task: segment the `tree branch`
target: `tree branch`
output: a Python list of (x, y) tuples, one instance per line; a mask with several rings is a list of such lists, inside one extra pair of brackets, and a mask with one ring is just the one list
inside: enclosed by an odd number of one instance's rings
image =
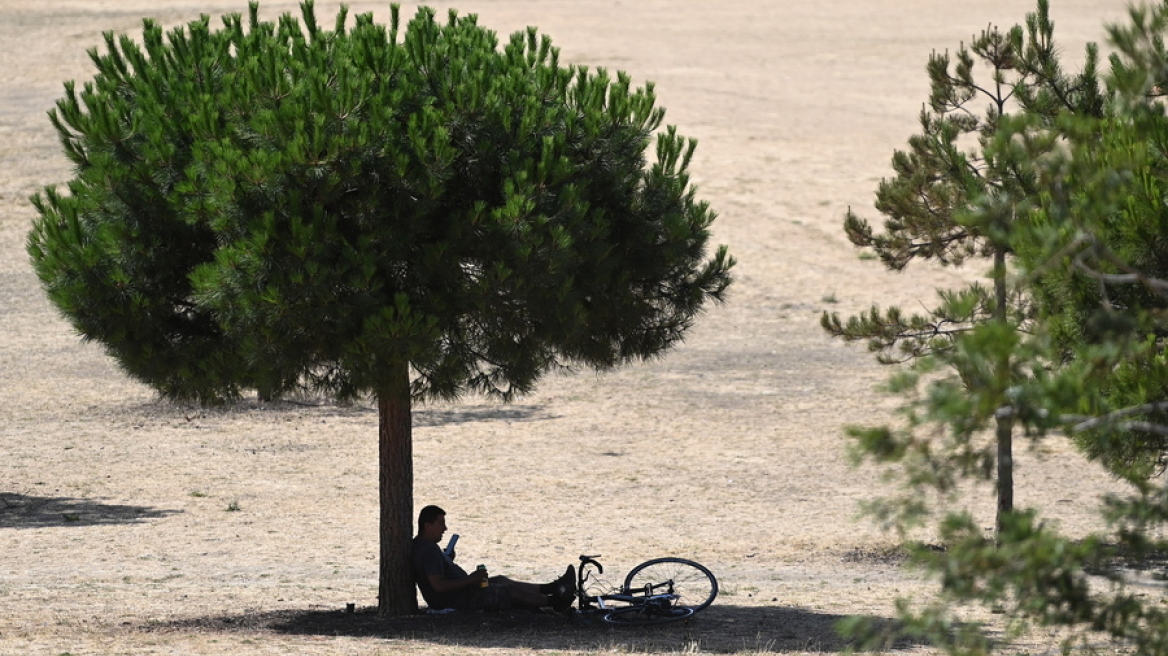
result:
[(1120, 429), (1137, 430), (1168, 436), (1168, 425), (1142, 421), (1122, 421), (1123, 418), (1145, 413), (1160, 412), (1168, 413), (1168, 401), (1151, 403), (1125, 408), (1097, 417), (1088, 417), (1080, 415), (1060, 415), (1060, 420), (1065, 423), (1072, 424), (1070, 432), (1079, 433), (1115, 423)]
[[(1091, 247), (1080, 252), (1073, 261), (1075, 267), (1094, 278), (1108, 284), (1140, 284), (1168, 299), (1168, 281), (1162, 279), (1149, 276), (1132, 268), (1092, 237), (1088, 237)], [(1085, 262), (1085, 258), (1089, 252), (1114, 264), (1119, 268), (1127, 272), (1120, 274), (1108, 274), (1095, 270)]]

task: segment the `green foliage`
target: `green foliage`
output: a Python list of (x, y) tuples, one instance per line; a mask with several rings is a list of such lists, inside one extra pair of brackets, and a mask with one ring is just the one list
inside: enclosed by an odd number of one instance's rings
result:
[[(823, 313), (820, 325), (830, 334), (848, 341), (865, 340), (882, 364), (910, 363), (930, 356), (952, 368), (965, 390), (978, 398), (976, 426), (987, 416), (994, 417), (995, 442), (973, 448), (966, 436), (939, 448), (965, 461), (974, 449), (980, 466), (996, 467), (997, 523), (1013, 508), (1013, 445), (1016, 410), (1005, 392), (1016, 387), (1011, 376), (1028, 375), (1012, 364), (1009, 350), (999, 350), (996, 361), (966, 357), (963, 343), (984, 338), (1007, 339), (1001, 331), (1030, 331), (1034, 311), (1027, 289), (1007, 284), (1012, 246), (1008, 235), (1020, 218), (1017, 203), (1036, 190), (1035, 173), (1012, 155), (1013, 151), (993, 147), (1015, 112), (1053, 131), (1065, 115), (1096, 116), (1102, 112), (1104, 96), (1098, 86), (1096, 47), (1088, 45), (1083, 72), (1066, 75), (1059, 64), (1047, 0), (1039, 0), (1036, 12), (1027, 16), (1026, 27), (1016, 26), (1004, 32), (990, 26), (954, 55), (933, 53), (927, 65), (931, 94), (920, 116), (921, 132), (909, 139), (909, 151), (896, 151), (892, 163), (896, 176), (882, 181), (877, 190), (876, 209), (885, 216), (882, 233), (848, 209), (843, 229), (855, 246), (873, 249), (887, 267), (899, 272), (914, 260), (932, 260), (945, 266), (965, 264), (970, 257), (991, 261), (992, 289), (975, 282), (960, 291), (940, 291), (939, 303), (924, 314), (906, 315), (901, 309), (872, 307), (867, 313), (844, 320), (834, 313)], [(999, 325), (988, 333), (978, 327), (991, 322)], [(962, 389), (947, 397), (958, 406)], [(969, 431), (959, 427), (953, 435), (967, 436)], [(974, 75), (980, 67), (989, 74)], [(981, 112), (977, 103), (989, 103)]]
[[(855, 246), (873, 249), (888, 268), (899, 271), (915, 260), (932, 260), (944, 265), (962, 265), (971, 257), (987, 259), (1010, 252), (1003, 233), (1016, 218), (1012, 206), (1004, 204), (993, 222), (980, 223), (964, 220), (974, 202), (989, 198), (1019, 198), (1034, 190), (1033, 176), (990, 147), (1011, 110), (1033, 116), (1049, 124), (1065, 113), (1095, 116), (1102, 112), (1103, 100), (1097, 77), (1097, 49), (1089, 45), (1083, 71), (1073, 75), (1064, 73), (1059, 65), (1047, 1), (1041, 0), (1035, 13), (1028, 16), (1025, 29), (1018, 25), (1005, 32), (991, 26), (953, 55), (933, 53), (929, 59), (930, 97), (920, 116), (921, 133), (910, 138), (908, 151), (896, 151), (891, 162), (896, 176), (879, 183), (875, 207), (885, 217), (882, 233), (849, 209), (843, 229)], [(821, 324), (828, 333), (849, 341), (865, 340), (883, 363), (903, 362), (949, 348), (951, 341), (978, 323), (998, 318), (1022, 326), (1030, 318), (1028, 299), (1014, 295), (999, 304), (997, 294), (1008, 292), (1003, 286), (992, 290), (976, 284), (959, 292), (943, 292), (939, 304), (924, 315), (906, 316), (898, 307), (882, 311), (876, 306), (863, 315), (843, 320), (836, 314), (823, 313)], [(989, 81), (975, 78), (978, 67), (988, 68)], [(991, 275), (999, 281), (1006, 273), (996, 269)]]
[[(1051, 359), (1065, 369), (1062, 379), (1073, 397), (1059, 403), (1063, 413), (1106, 418), (1076, 425), (1075, 438), (1089, 456), (1100, 460), (1117, 475), (1141, 480), (1162, 469), (1168, 444), (1168, 434), (1156, 427), (1168, 418), (1159, 404), (1168, 393), (1168, 375), (1162, 341), (1167, 333), (1168, 287), (1160, 282), (1168, 276), (1168, 260), (1165, 256), (1168, 216), (1161, 205), (1166, 189), (1165, 140), (1168, 135), (1160, 110), (1148, 104), (1147, 88), (1124, 89), (1122, 78), (1113, 75), (1117, 95), (1113, 115), (1097, 120), (1071, 122), (1065, 131), (1072, 139), (1056, 147), (1034, 139), (1021, 139), (1002, 147), (1027, 148), (1027, 156), (1043, 162), (1040, 171), (1048, 193), (1033, 200), (1033, 220), (1016, 237), (1052, 349)], [(1018, 132), (1031, 133), (1035, 127), (1020, 122)], [(1084, 390), (1085, 378), (1093, 382)]]
[[(849, 341), (867, 340), (869, 351), (877, 353), (877, 360), (883, 364), (899, 364), (951, 349), (955, 337), (970, 330), (977, 322), (993, 315), (995, 299), (992, 290), (975, 283), (963, 290), (938, 292), (939, 304), (924, 315), (915, 314), (906, 316), (901, 308), (893, 307), (883, 310), (875, 306), (857, 316), (850, 317), (845, 321), (836, 313), (823, 313), (820, 325), (831, 334)], [(1016, 322), (1023, 321), (1025, 308), (1018, 308), (1012, 318)]]
[[(927, 637), (951, 654), (982, 654), (1001, 649), (1032, 626), (1057, 627), (1063, 650), (1095, 649), (1103, 638), (1132, 654), (1162, 654), (1168, 651), (1168, 616), (1163, 609), (1164, 529), (1168, 514), (1168, 492), (1162, 476), (1168, 436), (1168, 364), (1164, 347), (1168, 284), (1164, 240), (1168, 231), (1162, 201), (1168, 188), (1168, 127), (1162, 93), (1168, 74), (1162, 35), (1168, 27), (1168, 5), (1131, 11), (1131, 24), (1109, 29), (1117, 54), (1111, 59), (1107, 101), (1095, 110), (1045, 111), (1063, 101), (1037, 87), (1025, 88), (1038, 104), (1000, 120), (993, 138), (984, 142), (985, 159), (1009, 163), (1021, 184), (971, 196), (959, 222), (970, 230), (991, 235), (1012, 254), (1014, 294), (1034, 303), (1025, 331), (1012, 330), (1013, 322), (984, 322), (954, 337), (951, 344), (917, 361), (931, 370), (899, 376), (894, 389), (905, 397), (900, 427), (857, 429), (856, 458), (892, 465), (891, 475), (904, 485), (902, 496), (875, 505), (879, 517), (902, 532), (924, 525), (935, 529), (941, 548), (922, 551), (918, 562), (938, 579), (939, 599), (923, 606), (900, 602), (901, 626), (889, 632), (857, 619), (847, 627), (882, 645), (902, 634)], [(1105, 497), (1100, 510), (1109, 530), (1072, 541), (1042, 521), (1037, 509), (1004, 514), (995, 541), (955, 503), (954, 491), (963, 481), (987, 481), (990, 450), (984, 435), (992, 418), (1003, 412), (1034, 441), (1058, 432), (1069, 435), (1092, 457), (1129, 484), (1128, 493)], [(964, 607), (977, 604), (996, 613), (993, 627), (963, 620)]]
[(306, 385), (344, 399), (381, 390), (403, 362), (412, 366), (415, 397), (452, 397), (476, 391), (506, 398), (530, 390), (543, 371), (573, 365), (605, 368), (652, 356), (680, 341), (707, 299), (722, 299), (732, 261), (723, 248), (706, 257), (711, 208), (696, 198), (687, 170), (695, 145), (662, 124), (651, 85), (634, 89), (628, 76), (560, 64), (558, 50), (532, 28), (502, 43), (471, 16), (437, 21), (432, 10), (422, 8), (400, 37), (396, 7), (388, 29), (362, 14), (351, 23), (343, 8), (331, 32), (317, 24), (310, 1), (302, 6), (303, 23), (286, 14), (277, 23), (261, 22), (254, 2), (247, 19), (229, 14), (215, 31), (208, 17), (167, 33), (147, 19), (141, 41), (106, 33), (104, 52), (90, 51), (98, 74), (79, 88), (70, 82), (51, 117), (77, 173), (64, 194), (50, 187), (32, 200), (40, 214), (29, 237), (29, 252), (52, 300), (85, 338), (100, 341), (127, 372), (171, 397), (206, 401), (234, 397), (250, 388), (272, 396)]
[[(960, 218), (974, 198), (1031, 189), (1032, 180), (1014, 170), (1011, 162), (986, 151), (1011, 108), (1051, 121), (1064, 112), (1097, 116), (1104, 104), (1096, 76), (1097, 49), (1090, 45), (1082, 73), (1067, 75), (1060, 68), (1047, 1), (1041, 0), (1035, 13), (1028, 16), (1025, 30), (1018, 25), (1003, 33), (994, 26), (985, 30), (954, 55), (932, 53), (927, 66), (931, 89), (928, 103), (920, 114), (921, 133), (909, 139), (909, 150), (894, 153), (892, 164), (896, 177), (882, 181), (877, 190), (876, 208), (885, 218), (882, 234), (849, 210), (844, 229), (855, 246), (873, 248), (889, 268), (900, 271), (912, 260), (925, 259), (958, 266), (971, 256), (991, 258), (997, 248), (991, 231), (965, 224)], [(978, 66), (989, 68), (989, 81), (974, 78)], [(981, 102), (988, 103), (983, 112), (978, 108)]]

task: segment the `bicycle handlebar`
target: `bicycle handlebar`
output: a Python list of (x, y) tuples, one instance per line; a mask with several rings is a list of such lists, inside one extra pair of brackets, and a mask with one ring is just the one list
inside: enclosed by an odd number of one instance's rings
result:
[(579, 558), (581, 562), (581, 577), (583, 573), (582, 569), (584, 565), (588, 565), (590, 564), (596, 567), (598, 574), (603, 574), (603, 566), (595, 559), (601, 556), (598, 554), (593, 556), (584, 555), (580, 555)]

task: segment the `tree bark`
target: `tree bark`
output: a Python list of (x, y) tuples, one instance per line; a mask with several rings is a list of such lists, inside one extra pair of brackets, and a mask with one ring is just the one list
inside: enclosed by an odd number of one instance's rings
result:
[[(995, 522), (995, 537), (999, 539), (1003, 531), (1003, 518), (1014, 510), (1013, 460), (1012, 453), (1012, 431), (1014, 423), (1013, 407), (1003, 406), (996, 412), (997, 506)], [(1007, 319), (1007, 295), (1005, 275), (1006, 271), (1005, 250), (998, 246), (994, 254), (995, 320), (1004, 324)], [(999, 382), (1007, 385), (1010, 374), (1010, 363), (1008, 355), (1003, 355), (999, 361)]]
[(995, 534), (1000, 538), (1003, 531), (1003, 521), (1005, 516), (1013, 511), (1014, 507), (1013, 496), (1014, 489), (1013, 478), (1012, 431), (1014, 420), (1012, 409), (1004, 408), (996, 415), (997, 463), (997, 509), (995, 527)]
[(379, 421), (379, 450), (380, 560), (378, 606), (380, 616), (389, 617), (416, 613), (418, 608), (412, 573), (410, 554), (411, 550), (413, 513), (412, 438), (411, 398), (408, 363), (402, 363), (384, 389), (378, 393)]

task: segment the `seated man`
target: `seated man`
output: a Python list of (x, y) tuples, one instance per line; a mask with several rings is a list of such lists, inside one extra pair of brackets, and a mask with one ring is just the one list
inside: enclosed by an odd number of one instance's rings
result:
[[(533, 609), (550, 606), (560, 611), (567, 610), (571, 605), (576, 592), (575, 571), (571, 565), (562, 577), (548, 584), (521, 583), (502, 576), (487, 577), (486, 571), (477, 570), (469, 574), (453, 562), (454, 554), (447, 555), (438, 545), (447, 529), (445, 521), (445, 511), (433, 504), (421, 509), (418, 520), (418, 535), (413, 539), (412, 560), (416, 583), (430, 609), (487, 610), (502, 610), (514, 606)], [(487, 588), (481, 585), (485, 579), (488, 583)]]

